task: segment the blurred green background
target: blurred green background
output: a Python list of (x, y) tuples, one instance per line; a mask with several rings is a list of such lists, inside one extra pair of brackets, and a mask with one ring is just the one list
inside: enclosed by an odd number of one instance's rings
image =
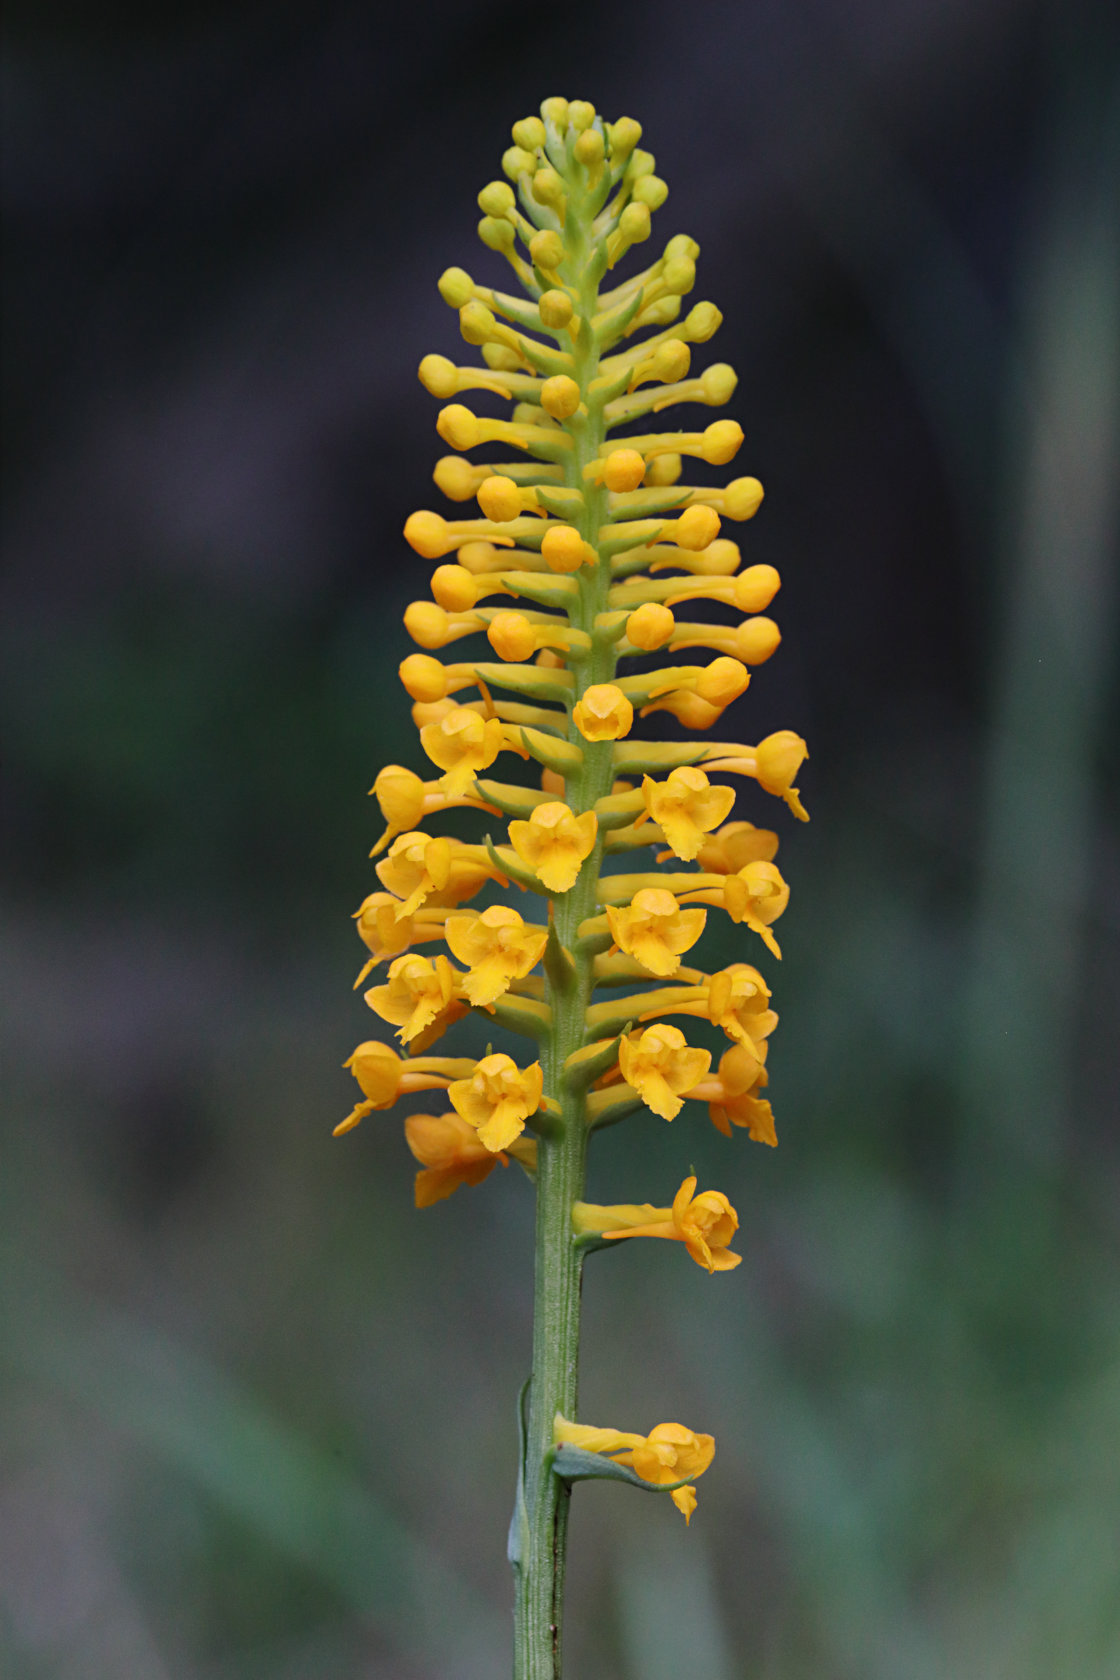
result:
[(792, 726), (810, 739), (807, 829), (744, 795), (743, 815), (777, 824), (792, 895), (780, 966), (763, 959), (782, 1019), (772, 1052), (778, 1151), (717, 1137), (701, 1110), (669, 1128), (647, 1116), (605, 1136), (592, 1165), (593, 1198), (667, 1202), (689, 1163), (739, 1207), (744, 1266), (712, 1281), (670, 1245), (632, 1245), (588, 1263), (583, 1417), (638, 1429), (678, 1416), (719, 1442), (690, 1533), (668, 1504), (601, 1484), (576, 1491), (568, 1635), (571, 1676), (594, 1680), (1112, 1680), (1120, 1670), (1120, 1400), (1116, 543), (1120, 410), (1117, 11), (1092, 0), (839, 0), (527, 9), (418, 2), (391, 23), (365, 3), (103, 6), (14, 0), (5, 43), (5, 570), (0, 601), (5, 789), (3, 1169), (0, 1181), (0, 1671), (26, 1680), (480, 1680), (508, 1672), (514, 1401), (529, 1355), (531, 1205), (516, 1171), (418, 1216), (398, 1110), (332, 1141), (355, 1089), (339, 1064), (373, 1021), (350, 987), (362, 955), (348, 916), (371, 886), (375, 813), (363, 794), (383, 761), (421, 762), (394, 667), (407, 649), (399, 616), (428, 573), (398, 536), (441, 451), (416, 362), (459, 341), (433, 282), (450, 262), (505, 283), (473, 236), (475, 191), (495, 175), (511, 122), (557, 91), (639, 118), (672, 191), (656, 232), (689, 231), (702, 245), (698, 291), (725, 311), (715, 354), (738, 367), (744, 464), (769, 490), (743, 551), (781, 568), (783, 647), (733, 714), (741, 739)]

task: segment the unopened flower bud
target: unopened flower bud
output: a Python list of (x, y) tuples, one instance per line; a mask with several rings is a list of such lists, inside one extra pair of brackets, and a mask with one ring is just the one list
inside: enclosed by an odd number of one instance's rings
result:
[(716, 659), (701, 672), (696, 684), (696, 691), (700, 698), (713, 705), (723, 707), (729, 704), (745, 690), (750, 680), (748, 671), (739, 660), (726, 656)]
[(437, 486), (448, 499), (458, 502), (469, 500), (475, 495), (479, 480), (477, 469), (458, 455), (440, 457), (433, 472), (433, 479)]
[(574, 130), (581, 134), (590, 129), (595, 120), (596, 114), (594, 105), (587, 101), (579, 100), (568, 103), (568, 122)]
[(486, 478), (478, 488), (477, 497), (480, 508), (486, 517), (498, 523), (507, 523), (518, 517), (522, 510), (522, 499), (517, 485), (509, 478), (503, 475), (493, 475)]
[(549, 166), (539, 168), (532, 179), (530, 191), (533, 198), (539, 203), (548, 207), (555, 208), (564, 202), (566, 195), (563, 181), (559, 174)]
[(741, 446), (744, 434), (738, 422), (730, 419), (725, 419), (711, 423), (703, 432), (702, 459), (709, 464), (720, 465), (727, 464), (735, 455)]
[(632, 448), (615, 449), (606, 457), (603, 473), (603, 478), (607, 488), (613, 492), (626, 492), (636, 490), (641, 484), (646, 474), (646, 464), (642, 455)]
[(538, 301), (538, 304), (542, 325), (551, 330), (559, 330), (565, 328), (572, 318), (573, 312), (572, 300), (567, 293), (553, 288), (543, 293)]
[(428, 703), (443, 699), (447, 691), (447, 678), (444, 664), (428, 655), (413, 654), (404, 659), (399, 666), (399, 676), (406, 691), (413, 700)]
[(523, 614), (516, 612), (502, 612), (494, 616), (487, 629), (487, 637), (494, 650), (503, 661), (521, 663), (531, 658), (536, 648), (536, 640), (532, 624)]
[(440, 277), (438, 287), (441, 297), (451, 307), (460, 309), (474, 297), (474, 282), (468, 273), (459, 267), (449, 267)]
[(455, 564), (440, 565), (433, 573), (431, 581), (432, 593), (437, 603), (448, 612), (461, 612), (470, 610), (475, 604), (478, 594), (478, 587), (472, 574), (464, 568)]
[(575, 572), (591, 558), (591, 550), (574, 527), (563, 525), (553, 525), (545, 532), (540, 551), (551, 571), (563, 574)]
[(479, 192), (477, 200), (479, 207), (487, 217), (504, 218), (514, 209), (516, 201), (514, 192), (506, 181), (492, 181)]
[(565, 252), (562, 238), (553, 230), (541, 230), (531, 237), (529, 248), (530, 257), (535, 266), (546, 272), (555, 271), (564, 260)]
[(675, 627), (675, 619), (672, 611), (661, 603), (645, 602), (629, 615), (626, 626), (626, 636), (631, 644), (645, 651), (653, 651), (665, 645), (672, 637)]
[(560, 421), (571, 417), (579, 407), (581, 399), (580, 387), (576, 381), (567, 375), (556, 375), (544, 381), (540, 394), (541, 405), (549, 416)]
[(532, 153), (545, 144), (545, 131), (543, 122), (536, 115), (520, 120), (513, 125), (511, 132), (515, 145)]
[(422, 647), (433, 649), (446, 645), (449, 627), (447, 612), (434, 602), (421, 601), (411, 603), (406, 610), (404, 617), (405, 627), (412, 639)]
[(778, 625), (768, 617), (757, 616), (746, 619), (739, 627), (736, 638), (739, 656), (747, 665), (758, 665), (767, 661), (780, 645), (781, 635)]
[(612, 159), (619, 160), (630, 155), (638, 145), (642, 135), (641, 125), (636, 121), (628, 117), (623, 117), (608, 127)]
[(728, 518), (738, 521), (743, 521), (753, 517), (762, 501), (764, 493), (761, 483), (754, 477), (743, 477), (734, 480), (727, 486), (723, 494), (723, 508)]
[(531, 174), (537, 166), (537, 160), (534, 153), (515, 145), (507, 149), (502, 156), (502, 171), (512, 180), (518, 181), (522, 174)]
[(632, 194), (632, 202), (646, 206), (651, 212), (659, 209), (665, 202), (668, 196), (668, 187), (666, 182), (655, 175), (651, 174), (639, 179), (635, 184)]
[(722, 323), (722, 314), (716, 306), (709, 302), (699, 302), (691, 308), (683, 324), (689, 342), (696, 343), (706, 342), (712, 337)]
[(690, 551), (699, 552), (709, 547), (717, 537), (720, 527), (719, 517), (712, 508), (698, 504), (686, 508), (676, 522), (675, 538), (679, 546)]

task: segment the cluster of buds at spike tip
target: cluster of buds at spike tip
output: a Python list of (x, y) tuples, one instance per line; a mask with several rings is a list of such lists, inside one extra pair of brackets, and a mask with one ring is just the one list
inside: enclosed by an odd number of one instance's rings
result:
[[(725, 1195), (686, 1177), (670, 1206), (583, 1200), (586, 1142), (598, 1127), (631, 1118), (672, 1120), (704, 1103), (718, 1131), (776, 1143), (767, 1087), (767, 1045), (776, 1022), (769, 984), (751, 960), (781, 957), (774, 929), (790, 897), (776, 860), (778, 834), (735, 813), (738, 798), (761, 821), (771, 799), (805, 819), (798, 783), (807, 745), (789, 729), (744, 741), (709, 736), (782, 639), (769, 613), (781, 582), (773, 565), (745, 558), (731, 533), (759, 511), (763, 487), (737, 467), (745, 436), (736, 419), (696, 416), (731, 399), (737, 376), (724, 362), (695, 362), (722, 322), (716, 305), (693, 299), (699, 246), (683, 233), (658, 242), (652, 222), (669, 195), (632, 119), (607, 122), (587, 102), (552, 99), (515, 126), (497, 178), (479, 192), (481, 244), (513, 270), (511, 290), (452, 266), (438, 280), (467, 349), (423, 356), (419, 382), (439, 403), (434, 426), (444, 446), (433, 479), (447, 505), (410, 514), (403, 535), (422, 568), (403, 625), (413, 644), (398, 669), (420, 738), (410, 764), (381, 768), (372, 787), (383, 819), (373, 847), (377, 884), (355, 913), (366, 955), (364, 1000), (400, 1048), (373, 1039), (347, 1061), (363, 1095), (338, 1132), (414, 1093), (445, 1092), (444, 1112), (411, 1115), (404, 1135), (417, 1162), (416, 1205), (427, 1208), (514, 1158), (538, 1184), (538, 1290), (589, 1254), (645, 1237), (675, 1240), (709, 1274), (735, 1269), (738, 1216)], [(687, 1518), (712, 1440), (670, 1423), (643, 1437), (568, 1423), (577, 1348), (562, 1348), (553, 1371), (533, 1370), (522, 1473), (527, 1534), (547, 1528), (532, 1467), (553, 1453), (557, 1477), (580, 1478), (608, 1459), (648, 1485), (669, 1488)], [(470, 1016), (482, 1017), (481, 1055), (432, 1055), (443, 1034)], [(734, 931), (734, 961), (704, 965), (704, 941)], [(619, 268), (637, 245), (651, 254), (632, 274)], [(658, 739), (659, 713), (675, 719), (675, 739)], [(520, 1575), (545, 1566), (530, 1544)]]

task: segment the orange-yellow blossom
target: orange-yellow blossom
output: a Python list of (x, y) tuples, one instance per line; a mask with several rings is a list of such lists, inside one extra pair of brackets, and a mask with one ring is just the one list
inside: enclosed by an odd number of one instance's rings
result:
[[(745, 821), (736, 821), (724, 825), (704, 840), (697, 855), (697, 861), (703, 870), (714, 873), (737, 873), (748, 864), (759, 861), (772, 862), (777, 853), (779, 842), (777, 834)], [(667, 852), (659, 855), (659, 863), (672, 854)]]
[(372, 988), (364, 994), (366, 1002), (383, 1019), (399, 1027), (397, 1036), (407, 1045), (450, 1010), (457, 996), (459, 976), (445, 956), (437, 955), (433, 960), (413, 952), (396, 959), (389, 968), (387, 984)]
[(672, 771), (665, 782), (657, 782), (647, 775), (643, 777), (642, 790), (647, 815), (659, 825), (672, 852), (683, 861), (691, 861), (697, 856), (705, 835), (718, 827), (728, 815), (734, 803), (734, 790), (725, 786), (712, 786), (703, 770), (696, 767), (680, 767)]
[(486, 880), (498, 878), (490, 861), (479, 856), (479, 849), (444, 836), (432, 837), (418, 830), (399, 835), (386, 856), (375, 868), (383, 886), (401, 900), (397, 915), (402, 918), (409, 915), (429, 899), (438, 904), (454, 904), (472, 896)]
[(506, 991), (513, 980), (525, 978), (541, 958), (548, 938), (547, 929), (527, 924), (515, 909), (502, 905), (493, 905), (478, 915), (465, 914), (448, 916), (445, 926), (446, 940), (452, 954), (470, 970), (462, 979), (463, 990), (472, 1005), (484, 1006), (492, 1003)]
[(663, 888), (641, 888), (635, 895), (629, 907), (606, 906), (606, 915), (615, 944), (654, 975), (667, 978), (678, 971), (682, 954), (696, 944), (705, 929), (706, 913), (703, 909), (682, 910), (673, 894)]
[(548, 891), (555, 893), (567, 892), (574, 884), (583, 862), (594, 849), (598, 826), (595, 812), (589, 811), (576, 816), (564, 802), (552, 801), (537, 806), (530, 819), (510, 821), (508, 833), (511, 843), (519, 858), (536, 874)]
[(536, 1143), (528, 1139), (516, 1139), (509, 1152), (491, 1152), (480, 1140), (477, 1132), (457, 1111), (439, 1115), (415, 1114), (405, 1120), (405, 1135), (409, 1148), (423, 1168), (415, 1177), (415, 1206), (422, 1209), (450, 1196), (461, 1185), (476, 1185), (482, 1182), (499, 1162), (507, 1167), (510, 1153), (515, 1154), (531, 1171), (536, 1165)]
[(350, 1070), (358, 1082), (366, 1100), (358, 1105), (347, 1118), (334, 1128), (334, 1135), (341, 1135), (352, 1129), (369, 1113), (390, 1108), (401, 1095), (428, 1089), (445, 1089), (454, 1078), (462, 1075), (473, 1067), (473, 1063), (460, 1059), (433, 1057), (402, 1058), (387, 1044), (375, 1040), (361, 1043), (343, 1065)]
[[(640, 1478), (659, 1487), (702, 1475), (709, 1468), (714, 1456), (714, 1437), (697, 1433), (675, 1422), (659, 1423), (648, 1436), (572, 1423), (558, 1413), (554, 1419), (553, 1440), (556, 1445), (570, 1444), (587, 1451), (604, 1453), (633, 1469)], [(671, 1492), (671, 1498), (688, 1522), (696, 1505), (695, 1487), (685, 1486)]]
[(710, 1066), (711, 1056), (707, 1050), (689, 1047), (680, 1029), (659, 1022), (643, 1031), (622, 1038), (619, 1045), (619, 1066), (623, 1079), (632, 1087), (651, 1110), (667, 1120), (672, 1120), (683, 1106), (682, 1095), (701, 1080)]
[(538, 1061), (522, 1071), (506, 1053), (493, 1053), (481, 1059), (471, 1076), (456, 1081), (449, 1086), (449, 1095), (456, 1111), (474, 1128), (485, 1147), (494, 1153), (506, 1150), (524, 1129), (526, 1120), (538, 1110), (543, 1092), (543, 1069)]
[(776, 1147), (777, 1140), (771, 1103), (757, 1094), (766, 1086), (768, 1078), (764, 1064), (767, 1046), (764, 1042), (748, 1048), (745, 1044), (735, 1044), (722, 1057), (716, 1074), (708, 1076), (686, 1094), (689, 1098), (707, 1101), (712, 1122), (721, 1133), (730, 1138), (733, 1126), (747, 1130), (751, 1139)]
[(684, 1180), (670, 1208), (657, 1208), (649, 1204), (602, 1206), (576, 1201), (572, 1209), (573, 1227), (577, 1233), (599, 1233), (612, 1241), (638, 1236), (682, 1241), (693, 1260), (710, 1272), (730, 1270), (739, 1265), (742, 1257), (728, 1248), (739, 1225), (737, 1213), (723, 1193), (712, 1189), (695, 1195), (697, 1179), (691, 1176)]
[(616, 685), (607, 683), (589, 686), (573, 709), (573, 718), (582, 736), (591, 742), (620, 740), (628, 735), (633, 723), (633, 707), (626, 695)]
[(754, 777), (765, 791), (782, 797), (796, 817), (808, 821), (808, 814), (801, 802), (798, 789), (791, 784), (802, 764), (809, 757), (806, 742), (794, 732), (786, 730), (773, 733), (753, 747), (730, 743), (713, 744), (708, 757), (709, 766), (722, 770)]
[(421, 744), (426, 754), (444, 773), (440, 780), (447, 793), (453, 797), (463, 794), (481, 771), (493, 763), (503, 747), (503, 726), (497, 717), (484, 717), (470, 708), (456, 706), (438, 721), (426, 725), (420, 729)]
[(736, 924), (744, 923), (761, 937), (773, 955), (780, 959), (781, 952), (776, 939), (770, 931), (770, 925), (782, 915), (789, 902), (789, 887), (774, 863), (758, 861), (746, 864), (737, 872), (725, 874), (722, 885), (703, 887), (682, 896), (684, 902), (722, 907)]

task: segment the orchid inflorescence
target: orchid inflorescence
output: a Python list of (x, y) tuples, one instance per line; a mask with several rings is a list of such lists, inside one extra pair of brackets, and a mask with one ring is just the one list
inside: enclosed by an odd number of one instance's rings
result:
[[(551, 99), (513, 128), (504, 174), (480, 192), (482, 244), (508, 259), (524, 297), (497, 290), (452, 267), (438, 282), (481, 366), (428, 354), (418, 372), (441, 404), (436, 431), (455, 452), (437, 462), (434, 481), (450, 502), (478, 504), (462, 518), (413, 512), (404, 537), (433, 570), (430, 596), (408, 606), (404, 624), (417, 648), (399, 667), (430, 770), (387, 766), (373, 784), (386, 827), (373, 851), (379, 883), (355, 915), (369, 958), (358, 980), (387, 964), (364, 998), (403, 1046), (368, 1040), (347, 1061), (363, 1096), (337, 1133), (414, 1092), (446, 1092), (447, 1112), (411, 1115), (405, 1137), (419, 1163), (415, 1202), (424, 1208), (514, 1159), (537, 1184), (537, 1250), (533, 1372), (522, 1407), (522, 1451), (510, 1552), (517, 1579), (517, 1675), (556, 1676), (569, 1485), (594, 1474), (668, 1491), (688, 1520), (714, 1442), (674, 1422), (644, 1435), (575, 1423), (580, 1279), (584, 1255), (639, 1237), (674, 1239), (709, 1274), (734, 1268), (737, 1216), (726, 1196), (685, 1177), (670, 1206), (592, 1204), (582, 1200), (589, 1135), (645, 1109), (671, 1122), (689, 1099), (705, 1102), (716, 1128), (775, 1144), (765, 1057), (776, 1018), (765, 978), (747, 961), (711, 973), (688, 963), (715, 909), (780, 957), (773, 927), (789, 900), (772, 831), (732, 817), (736, 777), (749, 778), (805, 818), (795, 781), (807, 750), (799, 735), (781, 730), (752, 745), (705, 738), (781, 640), (767, 610), (781, 582), (769, 564), (746, 565), (722, 526), (752, 518), (764, 492), (752, 476), (716, 488), (681, 481), (687, 459), (727, 466), (744, 438), (737, 422), (721, 418), (699, 430), (641, 430), (674, 404), (724, 405), (737, 382), (726, 363), (692, 373), (692, 347), (709, 341), (722, 319), (712, 303), (682, 304), (694, 287), (698, 245), (677, 234), (642, 272), (600, 291), (610, 271), (649, 233), (667, 191), (632, 119), (606, 124), (588, 102)], [(429, 1054), (450, 1025), (471, 1012), (530, 1043), (520, 1058), (491, 1048), (479, 1059)], [(489, 831), (474, 843), (432, 832), (430, 820), (459, 807), (487, 813)], [(697, 739), (639, 739), (634, 719), (667, 712)], [(689, 1018), (719, 1026), (729, 1043), (717, 1064), (685, 1035)], [(460, 400), (471, 391), (504, 400), (509, 414), (487, 419)], [(534, 784), (494, 779), (511, 754), (533, 771)], [(736, 625), (688, 617), (705, 601), (734, 610)], [(625, 853), (653, 850), (636, 874), (604, 868)], [(463, 455), (491, 444), (503, 458), (481, 464)], [(471, 639), (470, 659), (435, 655)]]

